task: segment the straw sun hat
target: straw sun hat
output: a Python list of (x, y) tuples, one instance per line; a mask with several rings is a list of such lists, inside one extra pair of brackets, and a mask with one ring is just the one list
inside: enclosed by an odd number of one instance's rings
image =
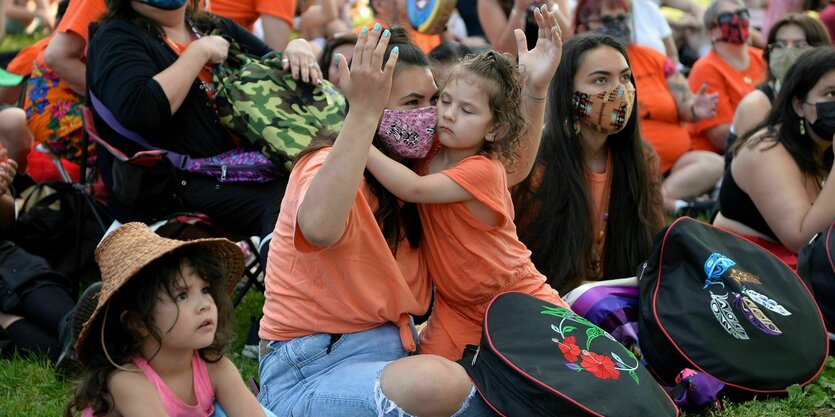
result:
[(190, 246), (201, 246), (224, 266), (227, 276), (227, 289), (231, 290), (243, 274), (244, 266), (244, 259), (242, 251), (237, 245), (225, 238), (211, 238), (186, 241), (164, 238), (151, 231), (144, 223), (126, 223), (108, 235), (100, 244), (96, 250), (95, 257), (101, 271), (103, 285), (98, 297), (96, 308), (82, 328), (75, 346), (79, 359), (85, 362), (87, 352), (96, 340), (96, 331), (101, 325), (101, 313), (115, 293), (145, 267), (154, 261), (175, 250)]

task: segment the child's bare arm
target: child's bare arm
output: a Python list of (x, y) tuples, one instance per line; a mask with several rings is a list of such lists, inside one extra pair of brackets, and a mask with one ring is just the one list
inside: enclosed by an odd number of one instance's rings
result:
[(525, 73), (526, 77), (524, 90), (522, 95), (523, 103), (523, 116), (529, 123), (522, 135), (517, 153), (518, 163), (512, 172), (508, 172), (508, 187), (512, 187), (524, 180), (530, 172), (535, 162), (541, 138), (543, 128), (546, 97), (550, 83), (561, 60), (562, 44), (560, 29), (555, 16), (546, 8), (542, 7), (533, 13), (540, 29), (536, 47), (528, 52), (525, 34), (521, 31), (516, 31), (516, 37), (520, 67)]
[(389, 158), (377, 149), (371, 146), (367, 167), (382, 185), (401, 200), (416, 203), (450, 203), (470, 200), (474, 199), (473, 195), (444, 174), (437, 173), (424, 176), (420, 176), (407, 167)]
[(117, 370), (112, 375), (108, 383), (108, 387), (111, 393), (114, 408), (121, 417), (167, 417), (169, 416), (163, 406), (158, 393), (153, 385), (145, 375), (140, 372), (135, 372), (121, 371)]
[(231, 417), (264, 417), (265, 414), (260, 404), (252, 393), (247, 388), (238, 370), (235, 366), (227, 357), (223, 357), (219, 362), (213, 364), (207, 363), (208, 371), (214, 387), (216, 399), (227, 415)]

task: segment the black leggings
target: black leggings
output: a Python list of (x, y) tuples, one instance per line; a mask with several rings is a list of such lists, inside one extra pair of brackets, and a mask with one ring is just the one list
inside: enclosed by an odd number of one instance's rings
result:
[(62, 323), (66, 316), (73, 308), (75, 304), (69, 292), (64, 287), (49, 281), (35, 278), (18, 291), (22, 302), (13, 310), (6, 313), (23, 317), (23, 319), (14, 322), (5, 330), (11, 340), (11, 351), (25, 356), (30, 355), (45, 354), (55, 363), (63, 348), (59, 336)]

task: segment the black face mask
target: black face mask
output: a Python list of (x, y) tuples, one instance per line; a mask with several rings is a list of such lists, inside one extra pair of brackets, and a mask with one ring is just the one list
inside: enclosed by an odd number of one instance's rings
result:
[(596, 32), (614, 37), (620, 41), (626, 46), (630, 45), (631, 37), (631, 31), (627, 19), (614, 19), (607, 21), (603, 21), (604, 25), (596, 30)]
[(832, 141), (835, 134), (835, 102), (824, 102), (820, 103), (816, 103), (815, 105), (817, 116), (815, 122), (811, 124), (811, 127), (814, 132), (824, 140)]

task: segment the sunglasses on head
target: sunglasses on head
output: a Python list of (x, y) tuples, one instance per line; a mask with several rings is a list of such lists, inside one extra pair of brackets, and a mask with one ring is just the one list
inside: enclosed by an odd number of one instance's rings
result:
[(616, 23), (619, 24), (627, 21), (631, 18), (630, 14), (619, 14), (614, 16), (610, 15), (605, 15), (594, 18), (590, 18), (585, 21), (588, 23), (602, 23), (605, 27)]
[(735, 18), (733, 17), (738, 17), (742, 20), (750, 20), (750, 12), (746, 9), (742, 9), (732, 12), (723, 12), (718, 15), (716, 20), (718, 24), (726, 24), (731, 22)]

